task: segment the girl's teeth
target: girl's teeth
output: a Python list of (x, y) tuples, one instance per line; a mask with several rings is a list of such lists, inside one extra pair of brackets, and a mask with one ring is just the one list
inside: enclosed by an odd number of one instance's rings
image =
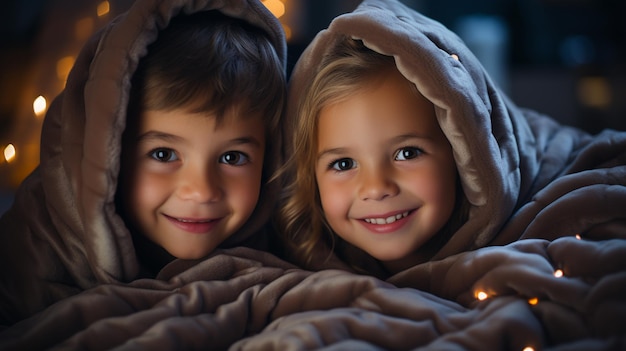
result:
[(407, 216), (409, 212), (408, 211), (406, 212), (385, 218), (367, 218), (364, 220), (368, 223), (381, 225), (384, 224), (389, 224)]

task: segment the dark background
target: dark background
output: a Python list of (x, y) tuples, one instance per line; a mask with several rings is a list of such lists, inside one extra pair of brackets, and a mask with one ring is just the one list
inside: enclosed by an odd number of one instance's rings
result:
[[(626, 131), (626, 0), (403, 0), (407, 5), (442, 23), (459, 34), (481, 60), (493, 77), (518, 105), (535, 109), (548, 115), (563, 123), (596, 133), (607, 127)], [(66, 75), (71, 62), (89, 36), (131, 5), (133, 0), (110, 0), (108, 13), (98, 15), (97, 9), (103, 2), (99, 0), (4, 0), (0, 18), (0, 214), (10, 204), (13, 192), (26, 175), (37, 165), (39, 156), (39, 136), (43, 117), (34, 115), (33, 102), (37, 96), (44, 96), (49, 103), (63, 88)], [(279, 18), (288, 31), (289, 71), (308, 42), (336, 16), (354, 9), (360, 0), (281, 0), (287, 13)], [(5, 160), (4, 149), (9, 143), (15, 147), (17, 157), (10, 162)]]

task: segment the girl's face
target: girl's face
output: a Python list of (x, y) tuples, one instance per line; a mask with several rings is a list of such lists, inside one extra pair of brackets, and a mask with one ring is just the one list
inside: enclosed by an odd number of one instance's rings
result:
[(131, 153), (124, 155), (129, 169), (122, 175), (126, 214), (133, 226), (145, 236), (162, 247), (175, 257), (186, 259), (196, 259), (207, 255), (245, 223), (256, 206), (260, 191), (265, 144), (264, 127), (261, 116), (240, 117), (228, 116), (219, 125), (213, 116), (189, 113), (183, 110), (163, 111), (148, 111), (141, 115), (138, 133), (130, 146)]
[(455, 202), (456, 168), (450, 145), (441, 130), (435, 117), (433, 105), (426, 99), (412, 90), (404, 77), (394, 69), (392, 74), (385, 75), (341, 101), (327, 106), (321, 110), (318, 122), (316, 176), (322, 206), (326, 219), (336, 234), (351, 244), (360, 248), (379, 260), (393, 265), (394, 261), (410, 262), (413, 254), (442, 228), (452, 213)]

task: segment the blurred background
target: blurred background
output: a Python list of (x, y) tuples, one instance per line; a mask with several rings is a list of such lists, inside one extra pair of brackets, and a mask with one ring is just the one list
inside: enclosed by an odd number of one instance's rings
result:
[[(626, 131), (626, 0), (430, 0), (402, 0), (405, 4), (442, 23), (460, 35), (485, 66), (495, 80), (518, 105), (535, 109), (561, 122), (595, 133), (607, 127)], [(14, 192), (22, 181), (39, 163), (39, 141), (42, 121), (49, 104), (63, 88), (68, 73), (80, 49), (89, 36), (132, 5), (133, 0), (4, 0), (0, 20), (0, 215), (11, 204)], [(290, 72), (299, 55), (318, 31), (326, 27), (336, 15), (354, 10), (360, 0), (263, 0), (264, 4), (281, 20), (287, 34)]]

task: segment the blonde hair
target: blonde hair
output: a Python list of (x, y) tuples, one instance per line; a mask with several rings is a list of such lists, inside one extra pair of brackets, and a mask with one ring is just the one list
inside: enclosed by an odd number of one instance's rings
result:
[[(308, 267), (320, 252), (327, 252), (327, 259), (331, 254), (328, 249), (334, 250), (342, 241), (332, 230), (325, 219), (315, 177), (315, 165), (317, 157), (317, 147), (318, 117), (324, 107), (340, 101), (367, 85), (363, 83), (379, 78), (390, 69), (396, 69), (393, 57), (380, 54), (366, 47), (361, 41), (348, 38), (344, 38), (339, 40), (330, 52), (324, 57), (314, 78), (305, 88), (298, 103), (293, 126), (292, 142), (293, 148), (292, 153), (283, 170), (290, 182), (285, 189), (285, 197), (279, 212), (278, 224), (286, 243), (286, 254), (293, 260)], [(446, 232), (445, 237), (437, 240), (446, 240), (465, 220), (465, 215), (448, 230), (445, 226), (441, 233)], [(416, 86), (407, 80), (407, 84), (418, 94)]]

